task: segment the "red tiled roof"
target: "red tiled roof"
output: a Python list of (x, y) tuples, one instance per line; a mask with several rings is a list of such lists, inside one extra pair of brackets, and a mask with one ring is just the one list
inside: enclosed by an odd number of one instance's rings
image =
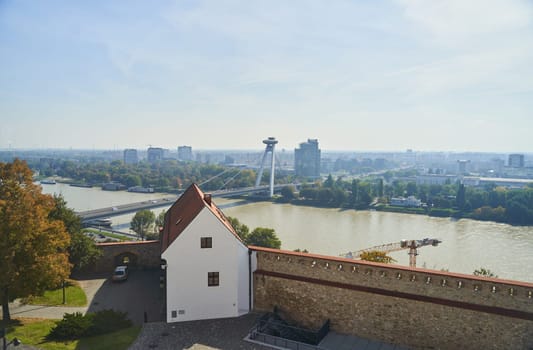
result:
[(185, 229), (193, 221), (203, 208), (208, 208), (237, 239), (242, 242), (242, 241), (228, 220), (222, 212), (212, 201), (210, 195), (205, 195), (196, 184), (192, 184), (178, 199), (169, 209), (166, 214), (161, 240), (161, 252), (164, 252), (172, 243)]

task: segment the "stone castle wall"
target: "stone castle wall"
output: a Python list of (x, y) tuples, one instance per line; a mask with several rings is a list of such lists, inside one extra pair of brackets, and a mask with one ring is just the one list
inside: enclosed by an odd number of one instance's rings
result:
[(115, 266), (123, 264), (120, 262), (124, 256), (128, 256), (130, 262), (129, 265), (133, 268), (146, 269), (155, 268), (159, 268), (161, 263), (160, 245), (160, 241), (136, 241), (132, 242), (123, 242), (101, 243), (97, 244), (103, 253), (101, 257), (92, 268), (92, 272), (110, 272), (114, 270)]
[(331, 328), (335, 331), (417, 348), (458, 349), (533, 349), (533, 284), (414, 268), (396, 266), (339, 258), (252, 247), (257, 256), (257, 269), (254, 273), (254, 308), (259, 311), (271, 311), (276, 306), (285, 318), (304, 326), (314, 328), (318, 327), (327, 319), (331, 319)]

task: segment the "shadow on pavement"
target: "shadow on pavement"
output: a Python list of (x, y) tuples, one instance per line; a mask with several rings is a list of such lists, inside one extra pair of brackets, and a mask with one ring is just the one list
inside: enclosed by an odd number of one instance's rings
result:
[(164, 293), (159, 284), (160, 270), (137, 270), (131, 269), (127, 281), (116, 282), (112, 282), (110, 273), (107, 278), (96, 292), (88, 307), (88, 312), (94, 312), (106, 309), (112, 309), (128, 313), (128, 318), (135, 324), (139, 325), (145, 322), (154, 322), (163, 321)]

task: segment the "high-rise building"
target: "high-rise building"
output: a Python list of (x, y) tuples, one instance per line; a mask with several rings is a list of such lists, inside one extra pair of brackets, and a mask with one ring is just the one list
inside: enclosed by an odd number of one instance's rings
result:
[(162, 148), (153, 147), (149, 147), (147, 151), (147, 158), (148, 162), (154, 162), (161, 161), (163, 158), (163, 154), (164, 152)]
[(125, 164), (137, 164), (138, 162), (138, 157), (137, 150), (135, 149), (126, 149), (124, 150), (123, 159)]
[(468, 167), (470, 162), (470, 160), (457, 160), (457, 174), (464, 175), (468, 173), (469, 171)]
[(178, 152), (178, 160), (185, 161), (193, 161), (192, 148), (191, 146), (179, 146), (177, 150)]
[(295, 149), (295, 154), (294, 152), (295, 160), (295, 175), (298, 176), (311, 177), (316, 178), (320, 176), (320, 167), (321, 151), (318, 144), (318, 139), (308, 139), (307, 142), (300, 143), (299, 148)]
[(509, 167), (520, 168), (524, 167), (524, 155), (522, 154), (510, 154), (508, 158), (508, 165)]

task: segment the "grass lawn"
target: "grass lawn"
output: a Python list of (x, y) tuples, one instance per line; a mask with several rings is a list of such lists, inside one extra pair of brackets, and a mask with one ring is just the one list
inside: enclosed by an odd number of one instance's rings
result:
[(55, 325), (56, 320), (30, 319), (15, 320), (7, 329), (7, 339), (11, 340), (16, 337), (24, 344), (28, 345), (32, 345), (45, 350), (107, 350), (105, 349), (116, 350), (127, 349), (137, 337), (140, 331), (140, 326), (135, 326), (111, 333), (92, 337), (83, 338), (79, 340), (60, 342), (48, 341), (44, 338)]
[[(87, 299), (85, 294), (83, 290), (76, 281), (68, 280), (66, 282), (65, 294), (66, 304), (63, 306), (87, 306)], [(43, 296), (34, 296), (23, 299), (24, 303), (35, 305), (48, 305), (46, 306), (62, 305), (63, 299), (63, 294), (62, 287), (54, 290), (46, 291)]]

